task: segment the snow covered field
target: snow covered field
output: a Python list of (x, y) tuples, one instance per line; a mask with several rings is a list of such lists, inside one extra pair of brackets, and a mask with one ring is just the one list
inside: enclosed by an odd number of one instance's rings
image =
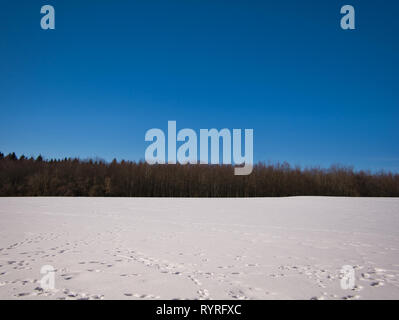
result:
[[(399, 299), (399, 199), (369, 198), (292, 197), (287, 198), (230, 199), (128, 198), (0, 198), (0, 299), (313, 299)], [(55, 290), (46, 292), (40, 288), (41, 268), (44, 264), (55, 267)], [(345, 264), (355, 267), (355, 289), (342, 290), (340, 283), (340, 270)]]

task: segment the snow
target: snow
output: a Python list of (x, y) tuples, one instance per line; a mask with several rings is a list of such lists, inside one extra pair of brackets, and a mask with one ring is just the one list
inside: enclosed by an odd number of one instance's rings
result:
[[(230, 199), (142, 198), (0, 198), (0, 299), (399, 299), (399, 198), (343, 198), (313, 197)], [(45, 264), (55, 267), (55, 289), (43, 290), (40, 285), (41, 269)], [(353, 266), (355, 275), (355, 288), (344, 290), (341, 286), (341, 268), (346, 265)]]

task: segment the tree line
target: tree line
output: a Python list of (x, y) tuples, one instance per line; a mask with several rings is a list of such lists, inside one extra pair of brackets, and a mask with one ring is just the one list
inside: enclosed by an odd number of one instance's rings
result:
[(55, 159), (45, 160), (41, 155), (36, 158), (18, 157), (13, 153), (6, 155), (0, 153), (0, 196), (93, 196), (126, 197), (271, 197), (294, 196), (346, 196), (379, 197), (399, 197), (399, 175), (388, 172), (373, 173), (364, 171), (354, 171), (351, 167), (333, 166), (327, 169), (315, 168), (302, 169), (298, 167), (293, 167), (286, 163), (271, 164), (259, 163), (255, 165), (252, 173), (247, 176), (234, 176), (232, 165), (204, 165), (200, 164), (182, 165), (150, 165), (144, 162), (120, 161), (114, 160), (109, 163), (102, 160), (82, 160), (75, 158)]

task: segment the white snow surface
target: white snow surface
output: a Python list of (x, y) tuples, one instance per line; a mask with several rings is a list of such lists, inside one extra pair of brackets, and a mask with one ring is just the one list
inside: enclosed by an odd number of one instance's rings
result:
[[(102, 198), (34, 197), (14, 198), (0, 198), (0, 299), (399, 299), (399, 198), (294, 197), (288, 198), (203, 198)], [(55, 268), (55, 289), (43, 290), (40, 280), (44, 275), (39, 272), (45, 264)], [(355, 286), (346, 290), (341, 287), (341, 269), (345, 264), (354, 267)]]

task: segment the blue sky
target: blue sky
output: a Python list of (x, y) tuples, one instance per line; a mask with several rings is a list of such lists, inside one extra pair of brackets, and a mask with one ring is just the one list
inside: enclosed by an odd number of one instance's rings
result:
[[(353, 166), (358, 169), (399, 171), (398, 121), (399, 111), (399, 40), (399, 2), (370, 0), (330, 1), (243, 1), (167, 0), (129, 1), (19, 0), (2, 2), (0, 13), (0, 151), (29, 155), (42, 154), (46, 157), (95, 157), (137, 160), (144, 158), (145, 149), (149, 143), (144, 141), (145, 132), (151, 128), (167, 129), (167, 120), (177, 120), (177, 129), (192, 128), (198, 132), (202, 128), (254, 128), (254, 161), (287, 161), (293, 165), (326, 167), (334, 163)], [(356, 12), (356, 30), (345, 31), (340, 28), (340, 7), (346, 4), (354, 5)], [(57, 29), (44, 31), (40, 27), (40, 7), (45, 4), (54, 5)]]

